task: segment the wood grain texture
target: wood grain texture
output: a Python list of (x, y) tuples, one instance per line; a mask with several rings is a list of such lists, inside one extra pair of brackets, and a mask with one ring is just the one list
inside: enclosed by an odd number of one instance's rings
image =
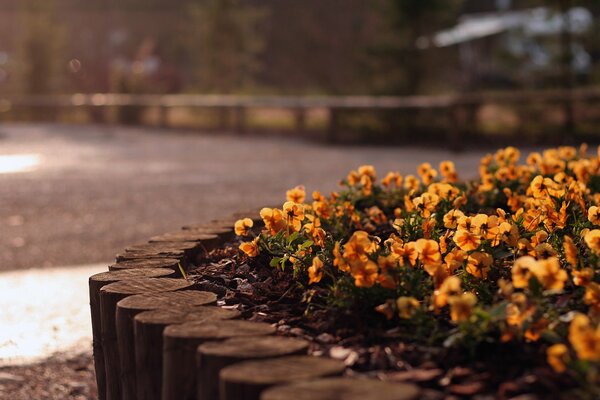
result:
[(217, 297), (214, 293), (191, 290), (184, 291), (149, 293), (134, 295), (125, 298), (117, 303), (116, 316), (116, 325), (117, 341), (121, 372), (122, 398), (127, 400), (136, 398), (135, 348), (133, 318), (142, 311), (158, 309), (187, 308), (215, 304)]
[(249, 361), (231, 365), (220, 371), (220, 400), (259, 400), (261, 392), (274, 385), (342, 375), (345, 369), (345, 364), (341, 361), (322, 357), (302, 356), (290, 356), (265, 360)]
[(153, 269), (115, 271), (96, 274), (89, 278), (90, 309), (92, 326), (93, 340), (93, 353), (99, 399), (104, 400), (106, 397), (106, 385), (104, 357), (102, 348), (101, 331), (100, 290), (103, 286), (126, 279), (152, 277), (168, 277), (174, 275), (174, 271), (170, 269), (153, 268)]
[(163, 331), (168, 325), (184, 323), (194, 321), (211, 321), (237, 318), (241, 315), (238, 310), (225, 309), (217, 307), (193, 307), (188, 309), (175, 308), (141, 312), (134, 319), (137, 395), (138, 400), (160, 400), (162, 390), (163, 350)]
[(178, 272), (178, 265), (180, 262), (180, 260), (175, 258), (151, 258), (149, 259), (133, 259), (112, 264), (108, 267), (109, 271), (114, 271), (126, 269), (133, 269), (156, 268), (168, 268)]
[(283, 386), (279, 386), (268, 389), (263, 392), (260, 398), (262, 400), (288, 400), (292, 399), (297, 400), (408, 400), (417, 399), (419, 395), (419, 389), (416, 385), (405, 383), (386, 382), (370, 379), (328, 378), (291, 384)]
[(162, 400), (192, 400), (196, 398), (197, 392), (196, 382), (197, 378), (196, 363), (196, 351), (198, 346), (208, 341), (220, 340), (237, 337), (248, 337), (275, 334), (275, 328), (270, 324), (246, 321), (218, 321), (210, 323), (202, 322), (193, 322), (170, 326), (165, 329), (163, 339), (163, 377)]
[(237, 362), (260, 359), (272, 358), (307, 353), (309, 342), (300, 339), (272, 336), (263, 336), (265, 337), (234, 338), (219, 342), (210, 342), (200, 345), (197, 350), (197, 400), (210, 400), (219, 398), (219, 374), (222, 369)]

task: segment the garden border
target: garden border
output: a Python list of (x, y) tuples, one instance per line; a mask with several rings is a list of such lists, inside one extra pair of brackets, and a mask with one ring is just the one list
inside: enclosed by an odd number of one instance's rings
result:
[[(188, 290), (197, 288), (182, 277), (182, 271), (201, 253), (221, 246), (234, 237), (233, 225), (237, 219), (249, 216), (258, 216), (258, 212), (233, 213), (231, 218), (184, 226), (180, 231), (153, 237), (147, 243), (130, 246), (116, 257), (116, 262), (108, 266), (108, 271), (89, 277), (90, 305), (92, 320), (94, 358), (99, 400), (141, 399), (186, 400), (217, 400), (215, 394), (220, 391), (220, 400), (259, 400), (263, 391), (270, 387), (282, 388), (286, 385), (314, 381), (319, 393), (316, 397), (313, 385), (307, 385), (304, 392), (297, 393), (297, 398), (326, 399), (333, 393), (361, 394), (361, 399), (400, 400), (417, 398), (419, 391), (416, 385), (369, 380), (357, 382), (349, 377), (334, 378), (343, 374), (346, 368), (342, 361), (330, 359), (326, 362), (316, 364), (313, 357), (306, 355), (308, 345), (281, 343), (271, 325), (258, 322), (226, 320), (239, 317), (232, 310), (218, 309), (214, 306), (214, 295), (197, 290), (195, 295)], [(253, 372), (240, 382), (236, 370), (249, 363)], [(212, 344), (210, 354), (204, 353), (203, 344)], [(255, 217), (254, 225), (262, 225), (262, 219)], [(222, 368), (225, 374), (215, 381)], [(264, 362), (268, 369), (259, 368)]]

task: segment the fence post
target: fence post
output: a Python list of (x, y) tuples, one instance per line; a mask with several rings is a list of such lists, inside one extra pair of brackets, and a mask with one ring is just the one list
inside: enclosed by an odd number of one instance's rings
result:
[(340, 122), (340, 110), (333, 107), (329, 109), (329, 121), (327, 141), (330, 143), (336, 143), (338, 140), (338, 134)]

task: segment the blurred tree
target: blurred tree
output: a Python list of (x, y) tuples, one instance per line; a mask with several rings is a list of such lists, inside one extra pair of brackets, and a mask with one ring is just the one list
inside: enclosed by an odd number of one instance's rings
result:
[(380, 8), (386, 17), (391, 30), (387, 36), (377, 48), (379, 55), (391, 60), (398, 74), (389, 74), (394, 78), (388, 83), (391, 90), (401, 94), (417, 94), (422, 91), (428, 67), (433, 66), (437, 69), (447, 68), (447, 63), (436, 63), (430, 57), (444, 53), (437, 51), (424, 51), (418, 48), (418, 39), (455, 23), (464, 0), (384, 0), (380, 4)]
[(17, 68), (16, 73), (18, 81), (17, 85), (26, 93), (34, 94), (49, 93), (60, 89), (63, 82), (66, 70), (67, 60), (64, 53), (65, 35), (65, 30), (58, 20), (54, 0), (22, 0), (20, 12), (22, 30), (17, 45), (18, 50), (17, 57)]
[(202, 1), (193, 1), (188, 7), (189, 28), (188, 49), (193, 70), (193, 79), (197, 87), (204, 92), (210, 92), (229, 93), (250, 88), (254, 85), (256, 76), (261, 67), (259, 55), (265, 43), (258, 28), (259, 23), (266, 17), (265, 9), (247, 4), (236, 0), (204, 0)]

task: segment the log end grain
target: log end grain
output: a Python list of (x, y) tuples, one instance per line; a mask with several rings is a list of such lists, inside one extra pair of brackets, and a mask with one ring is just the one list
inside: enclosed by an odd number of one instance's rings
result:
[(328, 378), (312, 381), (308, 381), (270, 388), (263, 392), (260, 398), (262, 400), (286, 400), (290, 399), (301, 400), (410, 400), (418, 398), (419, 394), (419, 387), (414, 384), (386, 382), (370, 379)]
[(341, 375), (345, 369), (345, 364), (341, 361), (323, 357), (305, 356), (290, 356), (265, 360), (248, 361), (232, 365), (223, 369), (220, 374), (220, 379), (226, 386), (231, 383), (251, 385), (272, 385), (289, 382), (301, 381), (325, 377)]
[(208, 342), (198, 347), (198, 352), (201, 356), (243, 360), (248, 359), (273, 358), (286, 355), (306, 353), (310, 342), (299, 339), (275, 336), (259, 336), (261, 337), (243, 338), (233, 338), (219, 342)]
[(123, 309), (141, 310), (168, 309), (185, 308), (198, 306), (215, 305), (217, 298), (216, 294), (210, 292), (191, 290), (184, 290), (184, 291), (149, 293), (130, 296), (120, 301), (117, 306)]
[(272, 326), (265, 323), (246, 321), (233, 321), (217, 321), (209, 323), (203, 321), (191, 322), (183, 324), (168, 326), (164, 333), (165, 337), (180, 338), (184, 339), (189, 338), (207, 340), (217, 340), (237, 337), (269, 335), (275, 333), (276, 329)]

